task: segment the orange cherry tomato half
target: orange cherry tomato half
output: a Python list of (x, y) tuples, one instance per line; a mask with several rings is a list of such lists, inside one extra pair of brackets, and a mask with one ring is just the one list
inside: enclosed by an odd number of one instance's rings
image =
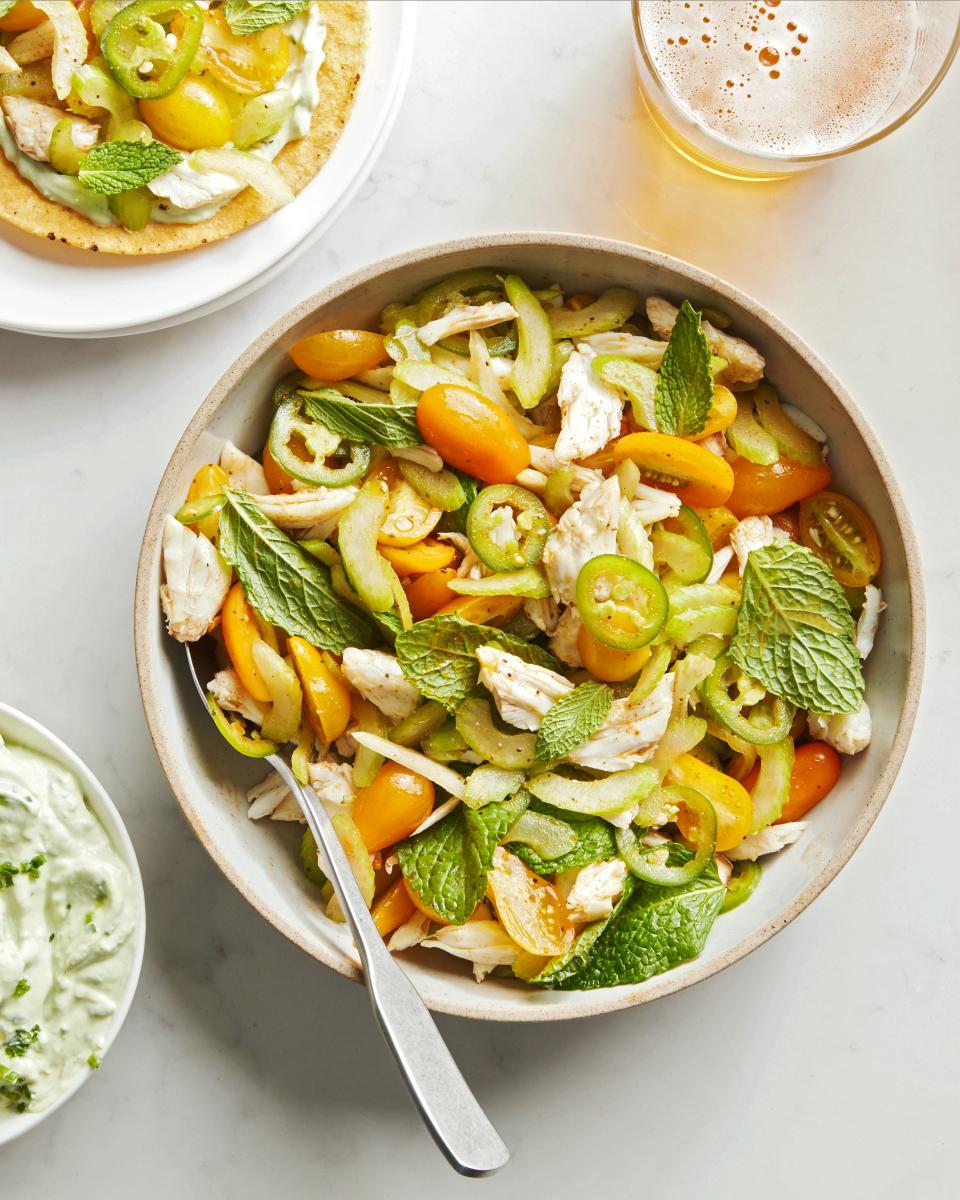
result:
[(344, 733), (351, 715), (350, 692), (330, 668), (319, 650), (298, 636), (289, 636), (287, 645), (297, 674), (301, 684), (305, 713), (313, 732), (323, 741), (328, 743), (334, 741)]
[(799, 510), (797, 506), (792, 507), (773, 515), (772, 520), (774, 526), (787, 532), (792, 540), (800, 541), (800, 531)]
[(393, 845), (409, 835), (429, 816), (433, 808), (435, 792), (433, 783), (422, 775), (391, 761), (385, 761), (371, 784), (359, 791), (355, 800), (353, 814), (354, 821), (368, 850), (372, 853)]
[(21, 0), (4, 16), (0, 20), (0, 31), (13, 32), (22, 32), (37, 26), (47, 19), (46, 14), (35, 8), (26, 0)]
[[(841, 757), (833, 747), (821, 742), (811, 742), (796, 747), (790, 782), (790, 794), (777, 823), (793, 822), (801, 819), (833, 789), (839, 779), (841, 771)], [(742, 782), (747, 791), (752, 792), (759, 776), (759, 762), (748, 774)]]
[(741, 457), (733, 462), (734, 486), (727, 505), (739, 519), (777, 513), (822, 490), (830, 483), (832, 476), (826, 462), (812, 468), (783, 458), (768, 466), (752, 463)]
[(232, 664), (244, 687), (253, 699), (261, 703), (271, 703), (273, 698), (254, 662), (253, 647), (257, 641), (264, 640), (262, 628), (238, 581), (230, 588), (221, 610), (221, 625), (225, 647)]
[(530, 456), (528, 444), (503, 411), (491, 400), (469, 387), (450, 384), (440, 384), (423, 391), (417, 409), (417, 424), (425, 442), (438, 451), (447, 463), (490, 484), (513, 482), (519, 472), (529, 466)]
[(711, 541), (712, 548), (716, 550), (728, 542), (730, 533), (736, 528), (738, 521), (734, 514), (724, 506), (700, 508), (695, 510), (705, 530)]
[(653, 485), (675, 492), (688, 506), (708, 508), (726, 505), (734, 485), (734, 477), (730, 466), (724, 459), (694, 442), (670, 435), (652, 432), (640, 432), (621, 438), (614, 446), (613, 455), (616, 462), (632, 459), (639, 468), (644, 479)]
[(266, 481), (271, 493), (278, 494), (292, 494), (294, 490), (294, 479), (279, 466), (269, 449), (269, 445), (265, 443), (262, 454), (262, 464)]
[(839, 582), (848, 587), (862, 587), (871, 581), (879, 572), (881, 561), (880, 543), (875, 527), (864, 511), (849, 498), (837, 493), (824, 491), (806, 500), (800, 505), (799, 528), (801, 542), (828, 564)]
[(376, 928), (384, 938), (408, 920), (416, 910), (402, 877), (375, 900), (371, 912)]
[(419, 621), (431, 616), (444, 606), (458, 599), (457, 595), (448, 586), (450, 581), (456, 578), (456, 570), (451, 567), (419, 575), (404, 587), (414, 621)]
[(605, 682), (623, 682), (639, 672), (645, 664), (651, 653), (649, 645), (633, 651), (620, 650), (606, 645), (597, 639), (587, 630), (586, 626), (582, 626), (577, 636), (577, 647), (584, 666), (595, 679)]
[(316, 333), (299, 340), (287, 351), (298, 368), (314, 379), (329, 382), (341, 381), (382, 364), (388, 359), (383, 336), (369, 331), (341, 329)]
[(380, 552), (402, 577), (437, 571), (449, 566), (453, 562), (456, 552), (452, 545), (432, 540), (425, 540), (409, 547), (397, 547), (381, 544)]

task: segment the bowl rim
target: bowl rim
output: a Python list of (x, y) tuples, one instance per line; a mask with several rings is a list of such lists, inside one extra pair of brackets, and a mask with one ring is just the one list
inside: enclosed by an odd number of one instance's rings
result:
[[(103, 785), (87, 764), (58, 737), (38, 721), (15, 707), (0, 701), (0, 734), (13, 745), (23, 745), (69, 769), (79, 779), (84, 798), (105, 829), (115, 850), (119, 853), (130, 873), (139, 912), (133, 961), (104, 1042), (101, 1058), (105, 1059), (125, 1022), (138, 986), (145, 948), (146, 930), (146, 908), (142, 876), (134, 847), (121, 815)], [(39, 1111), (22, 1114), (18, 1119), (0, 1122), (0, 1146), (7, 1144), (33, 1129), (70, 1100), (91, 1077), (92, 1071), (79, 1070), (67, 1089), (49, 1106)], [(8, 724), (19, 725), (26, 731), (27, 740), (21, 741), (21, 733), (7, 731)]]
[(863, 840), (878, 815), (899, 772), (914, 725), (923, 674), (926, 622), (924, 589), (918, 543), (901, 490), (886, 455), (853, 397), (810, 347), (752, 297), (709, 272), (670, 255), (619, 240), (584, 234), (542, 231), (519, 231), (470, 236), (417, 247), (370, 263), (331, 282), (275, 320), (227, 368), (192, 417), (168, 461), (149, 512), (138, 564), (134, 601), (134, 639), (138, 679), (149, 732), (162, 767), (183, 814), (211, 858), (237, 890), (270, 924), (296, 945), (345, 977), (360, 981), (360, 971), (346, 960), (307, 944), (299, 930), (254, 893), (205, 830), (180, 772), (177, 753), (162, 729), (156, 689), (148, 616), (158, 602), (151, 576), (160, 541), (161, 517), (169, 511), (184, 460), (239, 380), (294, 325), (349, 292), (389, 272), (472, 250), (495, 253), (526, 248), (586, 251), (601, 258), (614, 253), (655, 269), (671, 271), (743, 309), (804, 360), (841, 404), (871, 454), (890, 499), (906, 559), (911, 621), (903, 705), (887, 758), (851, 832), (805, 888), (780, 913), (714, 959), (696, 958), (685, 964), (685, 971), (669, 971), (636, 986), (565, 993), (564, 1003), (545, 1006), (514, 1004), (492, 1012), (479, 995), (475, 1003), (425, 995), (424, 1000), (433, 1011), (479, 1020), (528, 1021), (562, 1020), (618, 1011), (670, 995), (714, 975), (746, 956), (795, 919), (833, 880)]

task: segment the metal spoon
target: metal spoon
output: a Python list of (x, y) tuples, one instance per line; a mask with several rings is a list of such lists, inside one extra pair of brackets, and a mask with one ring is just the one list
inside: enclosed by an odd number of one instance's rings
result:
[[(325, 808), (299, 784), (286, 762), (278, 754), (265, 757), (296, 798), (318, 846), (323, 849), (329, 869), (329, 876), (358, 948), (374, 1015), (426, 1126), (450, 1164), (463, 1176), (490, 1175), (508, 1162), (510, 1152), (476, 1101), (416, 989), (388, 950), (373, 921)], [(206, 708), (206, 693), (197, 675), (189, 643), (185, 645), (190, 674)]]

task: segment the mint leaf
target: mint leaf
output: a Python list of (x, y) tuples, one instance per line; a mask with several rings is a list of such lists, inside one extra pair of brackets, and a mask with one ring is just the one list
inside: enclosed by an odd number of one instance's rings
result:
[(854, 644), (854, 625), (846, 595), (827, 566), (808, 549), (786, 539), (750, 553), (744, 573), (740, 605), (730, 651), (738, 666), (773, 693), (805, 709), (827, 714), (857, 712), (863, 699), (864, 683), (859, 655)]
[(655, 412), (657, 429), (661, 432), (686, 437), (700, 433), (704, 428), (711, 407), (714, 389), (710, 368), (710, 353), (701, 325), (701, 315), (684, 299), (677, 317), (660, 367), (655, 395)]
[[(702, 950), (723, 899), (724, 888), (719, 879), (715, 861), (711, 861), (702, 874), (689, 884), (678, 887), (661, 887), (636, 880), (631, 888), (626, 888), (623, 899), (586, 949), (582, 965), (573, 973), (559, 972), (552, 984), (562, 990), (579, 989), (586, 990), (641, 982), (698, 955)], [(675, 853), (690, 854), (676, 846)]]
[(506, 801), (490, 803), (475, 811), (462, 803), (441, 822), (399, 846), (397, 852), (401, 870), (420, 900), (445, 920), (455, 924), (463, 924), (470, 916), (486, 892), (488, 874), (496, 847), (526, 806), (527, 798), (521, 793)]
[(558, 670), (560, 665), (554, 657), (538, 647), (511, 636), (498, 629), (465, 621), (455, 614), (430, 617), (415, 624), (412, 628), (397, 635), (395, 645), (397, 658), (405, 676), (424, 697), (438, 701), (451, 712), (477, 687), (479, 680), (479, 665), (475, 652), (480, 646), (492, 644), (519, 657), (524, 661)]
[(416, 420), (417, 405), (367, 405), (350, 400), (334, 389), (325, 388), (317, 391), (300, 391), (308, 415), (335, 433), (351, 441), (397, 447), (416, 445), (422, 442)]
[(81, 161), (78, 178), (81, 185), (93, 192), (108, 195), (117, 194), (141, 187), (162, 175), (182, 161), (182, 155), (159, 141), (144, 142), (119, 140), (93, 146)]
[(293, 19), (306, 10), (309, 0), (226, 0), (225, 15), (232, 32), (240, 36), (248, 36), (272, 25), (285, 23)]
[(589, 680), (556, 700), (547, 711), (537, 735), (536, 750), (538, 758), (545, 760), (560, 759), (585, 742), (601, 727), (608, 714), (613, 698), (613, 691), (604, 684)]
[(226, 503), (221, 513), (219, 549), (226, 562), (233, 566), (253, 607), (267, 620), (291, 634), (301, 636), (317, 647), (340, 653), (348, 646), (368, 647), (377, 643), (374, 626), (366, 615), (342, 602), (333, 592), (328, 569), (269, 521), (245, 492), (225, 488)]
[(617, 854), (613, 828), (605, 819), (585, 816), (553, 808), (533, 798), (530, 804), (531, 811), (543, 813), (565, 822), (576, 836), (576, 845), (564, 855), (552, 860), (545, 860), (530, 847), (522, 844), (512, 844), (511, 849), (531, 870), (540, 875), (550, 875), (612, 858)]

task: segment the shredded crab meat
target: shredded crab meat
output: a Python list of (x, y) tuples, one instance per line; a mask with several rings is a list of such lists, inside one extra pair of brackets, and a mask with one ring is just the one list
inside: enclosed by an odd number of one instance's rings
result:
[(556, 602), (550, 597), (543, 598), (528, 598), (524, 600), (523, 611), (538, 629), (550, 636), (555, 634), (560, 617), (560, 609)]
[(567, 757), (568, 761), (584, 767), (607, 773), (626, 770), (650, 759), (666, 730), (674, 705), (674, 675), (670, 671), (660, 681), (648, 697), (639, 704), (631, 704), (628, 698), (614, 700), (604, 724), (587, 742), (573, 750)]
[(251, 497), (262, 513), (282, 529), (305, 530), (313, 527), (328, 528), (330, 533), (336, 527), (340, 516), (357, 494), (357, 488), (349, 485), (341, 488), (322, 488), (295, 492), (291, 494), (258, 494)]
[(439, 949), (473, 964), (475, 978), (479, 983), (494, 967), (512, 965), (520, 949), (494, 919), (471, 920), (461, 926), (447, 925), (420, 943), (424, 948)]
[(728, 545), (720, 548), (714, 552), (713, 563), (705, 581), (708, 583), (717, 583), (725, 573), (734, 556), (734, 552), (733, 547)]
[(730, 543), (738, 558), (740, 575), (744, 574), (750, 552), (775, 544), (778, 540), (789, 538), (788, 532), (775, 526), (769, 516), (753, 516), (742, 519), (730, 534)]
[[(39, 162), (49, 162), (51, 136), (56, 125), (67, 117), (64, 111), (53, 106), (17, 96), (5, 96), (0, 99), (0, 104), (7, 124), (20, 150), (27, 156)], [(78, 118), (70, 118), (74, 145), (79, 149), (87, 149), (95, 143), (99, 136), (99, 129), (96, 125)]]
[(601, 471), (572, 463), (562, 461), (555, 450), (545, 446), (529, 445), (531, 467), (545, 476), (549, 476), (553, 472), (562, 468), (570, 469), (572, 473), (572, 487), (574, 491), (581, 491), (589, 484), (602, 482), (604, 477)]
[(872, 584), (867, 584), (865, 590), (864, 604), (856, 625), (855, 643), (861, 660), (866, 660), (872, 650), (879, 622), (879, 616), (886, 606), (883, 601), (880, 589)]
[(576, 607), (572, 605), (562, 611), (558, 619), (555, 630), (549, 641), (550, 649), (557, 658), (566, 665), (573, 668), (582, 667), (582, 662), (578, 645), (579, 634), (582, 627), (582, 621)]
[(573, 922), (591, 922), (609, 917), (623, 890), (627, 867), (622, 859), (617, 858), (587, 865), (579, 870), (566, 897), (567, 914)]
[(163, 521), (162, 554), (165, 581), (160, 590), (161, 603), (167, 622), (168, 633), (181, 642), (196, 642), (208, 632), (219, 612), (230, 586), (231, 573), (212, 543), (204, 535), (191, 531), (170, 515)]
[(726, 858), (732, 862), (743, 861), (754, 861), (760, 857), (777, 852), (797, 841), (807, 827), (807, 822), (799, 821), (770, 825), (756, 833), (749, 835), (735, 847), (726, 851)]
[(374, 705), (392, 721), (400, 721), (414, 711), (420, 701), (420, 695), (414, 686), (407, 681), (395, 657), (383, 651), (347, 647), (342, 654), (342, 670), (348, 681), (364, 698)]
[(869, 745), (872, 737), (872, 720), (870, 710), (865, 698), (856, 713), (824, 715), (812, 712), (808, 713), (808, 726), (811, 737), (829, 744), (842, 754), (851, 755), (859, 753)]
[(666, 349), (666, 342), (623, 331), (612, 331), (588, 336), (577, 343), (577, 348), (581, 349), (586, 345), (594, 354), (614, 355), (630, 358), (654, 369), (659, 367)]
[(561, 430), (555, 445), (555, 454), (559, 462), (566, 465), (576, 459), (583, 459), (600, 450), (620, 432), (624, 401), (620, 392), (604, 383), (592, 370), (593, 351), (574, 350), (570, 355), (562, 369), (557, 397), (561, 413)]
[(397, 952), (409, 949), (421, 943), (427, 935), (430, 927), (430, 921), (428, 917), (416, 910), (413, 915), (390, 935), (387, 945), (388, 951)]
[(548, 539), (543, 552), (542, 561), (554, 597), (558, 602), (570, 604), (575, 600), (576, 583), (580, 570), (588, 560), (601, 554), (616, 554), (620, 504), (619, 482), (615, 475), (598, 483), (592, 483), (583, 489), (578, 500), (566, 510)]
[(199, 169), (185, 159), (169, 170), (148, 183), (147, 188), (153, 195), (187, 211), (225, 200), (238, 193), (245, 185), (232, 176), (225, 173), (209, 169)]
[(422, 344), (430, 346), (455, 334), (487, 328), (500, 323), (516, 319), (517, 312), (509, 302), (495, 302), (478, 306), (464, 305), (454, 307), (440, 317), (418, 328), (417, 335)]
[(574, 685), (549, 668), (526, 662), (517, 656), (491, 646), (478, 648), (476, 656), (480, 664), (480, 682), (492, 695), (502, 719), (517, 728), (531, 730), (539, 729), (544, 715), (556, 699), (573, 690)]
[(244, 488), (250, 495), (267, 495), (270, 491), (262, 465), (228, 440), (224, 444), (220, 457), (220, 466), (227, 474), (231, 487)]
[[(702, 320), (702, 328), (712, 353), (726, 360), (727, 364), (722, 376), (726, 383), (755, 383), (762, 379), (765, 367), (765, 359), (755, 349), (742, 339), (716, 329), (710, 322)], [(646, 302), (646, 313), (652, 327), (660, 338), (669, 339), (679, 309), (662, 297), (650, 297)]]
[(268, 706), (254, 699), (243, 685), (236, 671), (231, 668), (218, 671), (208, 683), (207, 690), (224, 710), (238, 713), (247, 720), (257, 725), (261, 725), (268, 711)]
[(679, 514), (682, 504), (681, 500), (675, 493), (640, 482), (636, 484), (630, 502), (632, 510), (644, 526), (648, 526)]

